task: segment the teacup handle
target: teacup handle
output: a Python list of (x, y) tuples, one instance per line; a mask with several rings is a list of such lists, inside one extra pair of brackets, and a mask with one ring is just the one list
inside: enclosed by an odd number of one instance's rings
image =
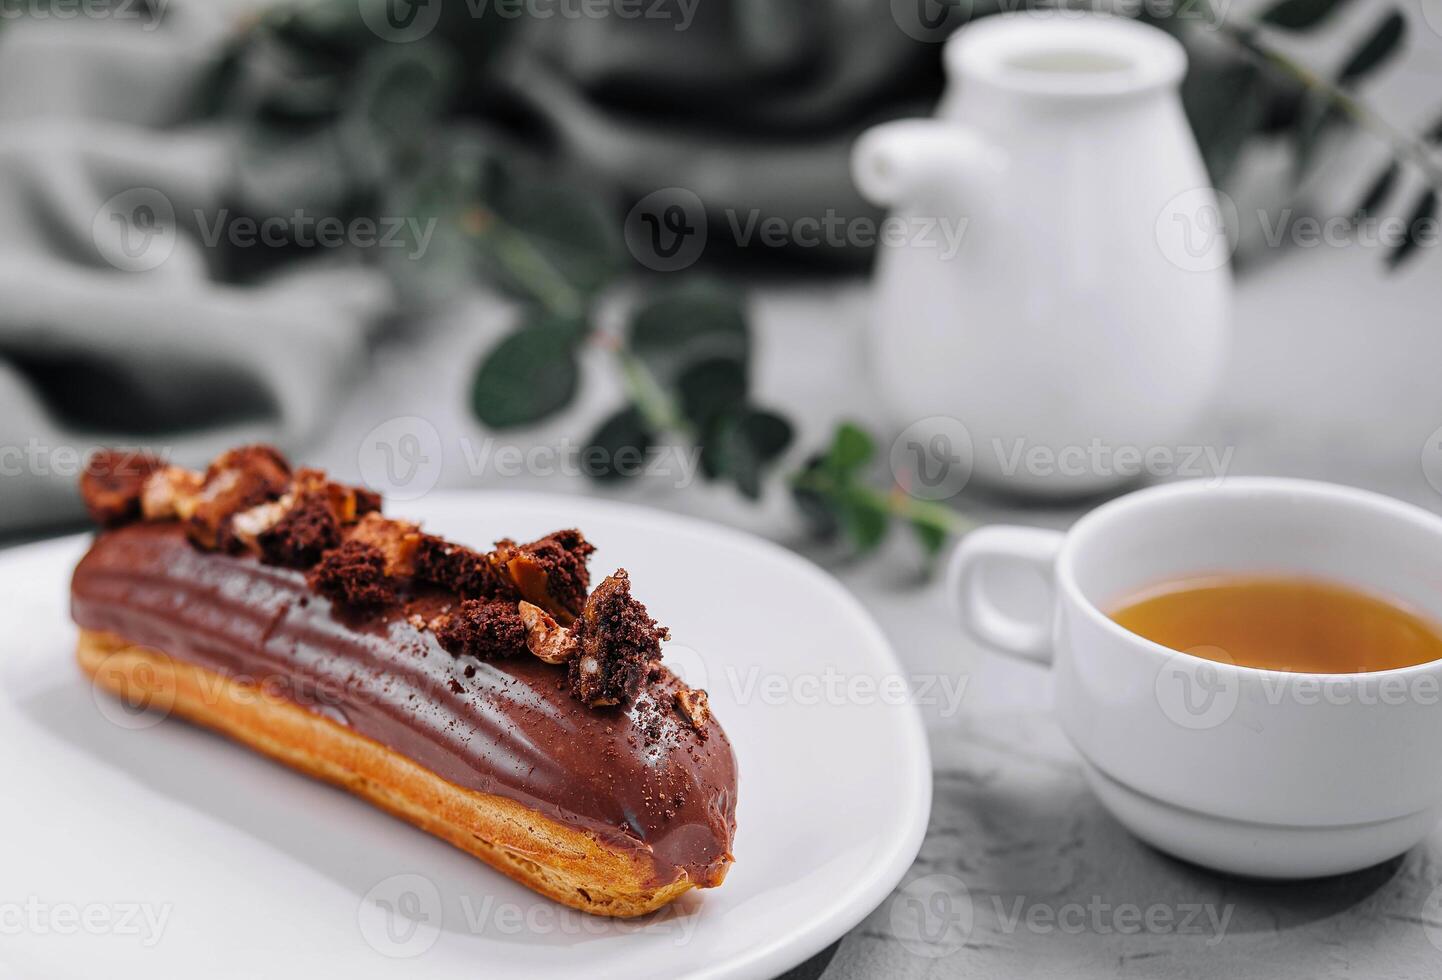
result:
[(1049, 590), (1055, 590), (1055, 564), (1065, 539), (1064, 533), (1038, 528), (999, 525), (979, 528), (967, 534), (952, 555), (947, 576), (947, 588), (965, 627), (981, 641), (1003, 652), (1049, 666), (1052, 658), (1051, 627), (1051, 601), (1041, 621), (1026, 621), (1002, 611), (989, 598), (988, 570), (1000, 562), (1018, 563), (1033, 567), (1041, 574)]

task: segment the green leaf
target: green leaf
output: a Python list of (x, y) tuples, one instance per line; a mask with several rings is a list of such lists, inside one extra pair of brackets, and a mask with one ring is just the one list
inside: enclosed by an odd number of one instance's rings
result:
[(703, 432), (717, 416), (731, 411), (744, 404), (747, 393), (747, 380), (744, 367), (737, 361), (725, 358), (711, 358), (693, 364), (685, 369), (676, 380), (676, 384), (682, 413)]
[(831, 444), (826, 455), (826, 462), (837, 474), (849, 474), (860, 469), (870, 462), (875, 453), (875, 444), (871, 435), (854, 423), (844, 422), (837, 427)]
[(1192, 73), (1185, 81), (1183, 91), (1188, 115), (1214, 185), (1221, 186), (1230, 176), (1245, 141), (1258, 131), (1264, 119), (1266, 104), (1262, 72), (1251, 60), (1239, 60), (1219, 65), (1213, 71)]
[(539, 421), (561, 410), (571, 402), (577, 388), (579, 373), (575, 350), (585, 331), (585, 323), (579, 319), (550, 316), (541, 314), (506, 337), (484, 357), (473, 381), (471, 400), (473, 411), (480, 421), (494, 429), (514, 428)]
[(1286, 30), (1305, 31), (1317, 26), (1341, 8), (1347, 0), (1280, 0), (1264, 12), (1258, 19), (1263, 23)]
[(730, 359), (745, 368), (749, 360), (749, 332), (744, 308), (739, 296), (731, 290), (708, 283), (692, 283), (656, 295), (635, 311), (631, 322), (628, 337), (630, 347), (662, 385), (673, 386), (686, 368), (703, 360)]
[(654, 434), (639, 411), (633, 407), (627, 407), (608, 417), (591, 435), (582, 458), (582, 469), (588, 477), (598, 482), (612, 482), (636, 475), (644, 464), (646, 452), (654, 443)]
[(838, 511), (841, 527), (858, 554), (865, 554), (875, 549), (884, 538), (889, 526), (889, 516), (885, 509), (867, 494), (859, 492), (849, 492), (840, 497)]
[(928, 557), (934, 557), (939, 554), (946, 544), (948, 537), (947, 529), (925, 521), (913, 520), (911, 525)]
[(751, 408), (724, 415), (717, 419), (703, 446), (702, 466), (709, 476), (729, 478), (746, 497), (753, 499), (759, 498), (765, 469), (782, 454), (793, 440), (793, 429), (786, 419), (772, 412)]
[(840, 527), (836, 508), (832, 498), (812, 485), (812, 481), (825, 465), (824, 459), (820, 454), (811, 456), (792, 478), (791, 487), (793, 501), (812, 535), (823, 540), (829, 540), (836, 535)]
[(1361, 201), (1353, 211), (1358, 221), (1368, 216), (1385, 203), (1390, 196), (1400, 175), (1401, 169), (1399, 162), (1393, 161), (1378, 174)]
[(1356, 51), (1341, 70), (1338, 77), (1339, 84), (1345, 85), (1354, 82), (1375, 70), (1397, 51), (1406, 33), (1406, 20), (1399, 11), (1393, 10), (1383, 18), (1371, 35)]
[(1389, 253), (1386, 261), (1389, 269), (1394, 269), (1414, 253), (1421, 244), (1421, 233), (1422, 227), (1433, 223), (1438, 209), (1438, 192), (1434, 189), (1428, 189), (1418, 201), (1408, 221), (1404, 241)]

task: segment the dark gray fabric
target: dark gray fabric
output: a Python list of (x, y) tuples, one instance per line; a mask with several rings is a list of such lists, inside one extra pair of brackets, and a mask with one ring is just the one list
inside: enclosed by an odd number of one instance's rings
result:
[[(149, 445), (191, 464), (238, 440), (262, 439), (297, 448), (322, 424), (362, 361), (370, 326), (387, 307), (389, 290), (378, 273), (324, 256), (288, 267), (287, 274), (240, 286), (224, 282), (213, 271), (225, 266), (188, 215), (218, 213), (228, 196), (236, 137), (230, 128), (200, 119), (196, 99), (233, 26), (203, 4), (176, 4), (157, 25), (129, 19), (7, 20), (0, 29), (0, 383), (0, 533), (64, 521), (79, 515), (75, 463), (95, 445)], [(153, 268), (134, 269), (113, 260), (126, 232), (124, 208), (162, 200), (175, 214), (174, 228)]]

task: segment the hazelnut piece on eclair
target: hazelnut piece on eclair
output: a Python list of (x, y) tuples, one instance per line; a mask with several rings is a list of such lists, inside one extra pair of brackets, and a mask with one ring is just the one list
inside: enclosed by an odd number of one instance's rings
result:
[(188, 520), (194, 511), (204, 478), (202, 473), (172, 465), (155, 471), (146, 479), (141, 496), (142, 517), (148, 521), (169, 520), (173, 519)]
[(675, 700), (678, 711), (704, 739), (705, 730), (710, 714), (708, 695), (705, 690), (684, 688), (675, 693)]
[(523, 600), (518, 603), (519, 616), (526, 629), (526, 647), (537, 657), (548, 664), (560, 664), (568, 662), (579, 652), (579, 646), (570, 629), (559, 625), (551, 615), (532, 603)]

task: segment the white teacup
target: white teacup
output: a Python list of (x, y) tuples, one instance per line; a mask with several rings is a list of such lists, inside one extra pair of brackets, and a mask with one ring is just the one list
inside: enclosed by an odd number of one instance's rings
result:
[[(1156, 583), (1207, 573), (1294, 574), (1337, 581), (1402, 602), (1442, 624), (1442, 518), (1390, 498), (1341, 486), (1289, 479), (1241, 478), (1154, 486), (1111, 501), (1082, 518), (1068, 533), (1000, 525), (971, 532), (953, 555), (948, 582), (968, 629), (991, 647), (1053, 667), (1058, 720), (1081, 755), (1092, 788), (1111, 812), (1138, 836), (1164, 851), (1216, 869), (1258, 877), (1310, 877), (1361, 869), (1399, 854), (1426, 837), (1442, 814), (1442, 661), (1373, 673), (1327, 674), (1270, 671), (1222, 663), (1170, 650), (1118, 626), (1103, 610)], [(1052, 594), (1046, 618), (1027, 622), (993, 602), (1004, 565), (1030, 566), (1047, 578)]]

